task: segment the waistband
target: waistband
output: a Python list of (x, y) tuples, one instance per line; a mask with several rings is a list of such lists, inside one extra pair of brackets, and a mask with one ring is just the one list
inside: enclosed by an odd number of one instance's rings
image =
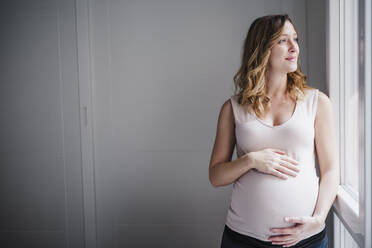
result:
[[(235, 239), (245, 244), (250, 245), (250, 247), (269, 248), (273, 248), (282, 247), (282, 245), (275, 245), (270, 242), (260, 240), (243, 234), (237, 232), (231, 229), (226, 225), (225, 226), (225, 232), (234, 239)], [(301, 241), (294, 245), (293, 247), (298, 248), (306, 248), (324, 239), (326, 235), (326, 228), (324, 228), (321, 232)]]

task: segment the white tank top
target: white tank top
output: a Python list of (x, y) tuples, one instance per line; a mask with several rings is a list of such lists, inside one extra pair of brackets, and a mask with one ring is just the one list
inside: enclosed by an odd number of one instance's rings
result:
[(238, 157), (250, 152), (268, 148), (274, 148), (286, 151), (288, 156), (298, 161), (299, 172), (296, 177), (288, 176), (287, 181), (272, 175), (261, 173), (253, 169), (244, 174), (234, 182), (230, 205), (227, 216), (226, 225), (236, 232), (269, 242), (268, 237), (276, 234), (270, 232), (270, 228), (290, 227), (294, 225), (284, 221), (285, 216), (312, 216), (315, 208), (318, 195), (319, 179), (316, 174), (315, 163), (314, 123), (316, 114), (318, 95), (318, 89), (306, 89), (304, 100), (296, 102), (295, 109), (290, 119), (278, 126), (272, 126), (259, 119), (254, 113), (250, 114), (245, 107), (238, 104), (237, 96), (232, 96), (231, 100), (235, 122), (236, 148)]

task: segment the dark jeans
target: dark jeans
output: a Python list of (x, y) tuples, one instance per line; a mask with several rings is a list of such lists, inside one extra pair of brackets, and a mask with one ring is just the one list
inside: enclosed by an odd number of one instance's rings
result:
[[(274, 245), (269, 242), (262, 241), (249, 236), (244, 235), (236, 232), (232, 230), (227, 226), (225, 226), (221, 243), (221, 248), (273, 248), (282, 247), (282, 245)], [(328, 248), (328, 239), (326, 233), (326, 228), (323, 231), (315, 235), (303, 240), (291, 247), (295, 248)]]

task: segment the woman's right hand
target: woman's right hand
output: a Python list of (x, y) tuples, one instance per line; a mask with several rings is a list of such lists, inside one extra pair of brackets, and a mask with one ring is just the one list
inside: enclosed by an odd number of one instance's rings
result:
[(273, 175), (282, 179), (288, 179), (287, 175), (295, 177), (299, 171), (298, 166), (297, 168), (298, 162), (288, 156), (287, 156), (285, 152), (278, 149), (267, 148), (262, 150), (254, 152), (250, 152), (249, 155), (252, 160), (252, 164), (253, 168), (260, 172)]

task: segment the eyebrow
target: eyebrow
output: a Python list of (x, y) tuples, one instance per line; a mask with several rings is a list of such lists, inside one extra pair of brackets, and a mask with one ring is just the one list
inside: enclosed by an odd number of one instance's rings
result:
[[(288, 34), (283, 34), (280, 36), (288, 36)], [(297, 36), (297, 33), (294, 33), (294, 36)]]

